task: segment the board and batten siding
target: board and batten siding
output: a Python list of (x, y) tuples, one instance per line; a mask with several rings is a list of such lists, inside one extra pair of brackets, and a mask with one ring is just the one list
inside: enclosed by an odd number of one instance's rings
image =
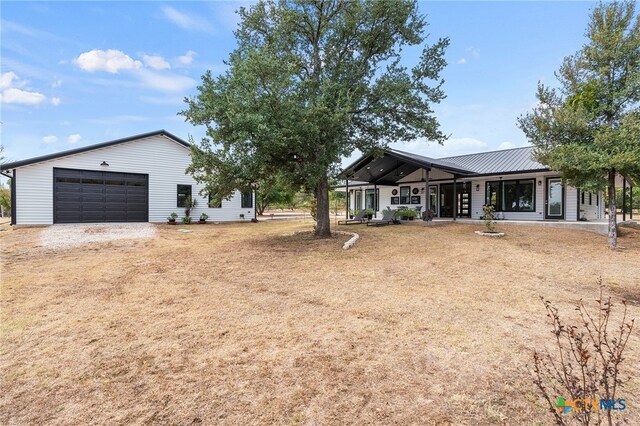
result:
[[(40, 225), (53, 224), (53, 168), (62, 168), (108, 172), (119, 172), (148, 174), (149, 208), (149, 222), (166, 222), (168, 214), (176, 212), (181, 219), (184, 215), (184, 208), (177, 206), (177, 184), (192, 185), (192, 196), (199, 202), (191, 215), (196, 221), (203, 212), (209, 216), (209, 221), (229, 221), (240, 220), (240, 214), (244, 214), (247, 221), (254, 217), (254, 208), (241, 208), (241, 196), (237, 191), (231, 199), (222, 201), (222, 208), (208, 208), (208, 199), (198, 193), (204, 187), (198, 183), (189, 175), (184, 173), (191, 161), (189, 149), (167, 137), (158, 135), (58, 158), (48, 161), (27, 165), (16, 169), (16, 221), (18, 225)], [(105, 160), (110, 166), (100, 166)]]

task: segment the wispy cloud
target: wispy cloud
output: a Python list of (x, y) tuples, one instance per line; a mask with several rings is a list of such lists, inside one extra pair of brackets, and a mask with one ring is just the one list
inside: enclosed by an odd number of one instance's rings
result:
[(462, 58), (457, 61), (457, 64), (463, 65), (461, 64), (466, 64), (467, 62), (466, 58), (462, 57), (464, 58)]
[(163, 6), (161, 9), (165, 17), (170, 21), (179, 27), (185, 30), (195, 32), (200, 32), (213, 33), (215, 28), (206, 20), (198, 16), (191, 15), (181, 12), (170, 6)]
[(42, 141), (48, 144), (54, 143), (58, 141), (58, 137), (54, 135), (47, 135), (49, 136), (44, 136), (42, 139)]
[(474, 58), (479, 58), (480, 54), (480, 50), (477, 48), (473, 46), (469, 46), (471, 47), (467, 47), (466, 51)]
[(196, 81), (188, 77), (180, 75), (167, 73), (160, 73), (142, 69), (137, 74), (144, 86), (154, 89), (167, 92), (183, 92), (195, 86), (196, 85)]
[(175, 59), (178, 65), (186, 66), (190, 65), (194, 62), (195, 56), (198, 54), (194, 51), (190, 50), (185, 53), (185, 55), (179, 56)]
[(146, 66), (156, 70), (162, 70), (171, 68), (171, 66), (162, 56), (158, 55), (143, 55), (143, 61)]
[(79, 134), (70, 134), (67, 139), (67, 142), (70, 144), (75, 144), (81, 141), (82, 140), (82, 136)]

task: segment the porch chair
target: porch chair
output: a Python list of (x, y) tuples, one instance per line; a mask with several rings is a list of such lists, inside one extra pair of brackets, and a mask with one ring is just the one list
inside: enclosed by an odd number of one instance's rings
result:
[(364, 214), (365, 216), (365, 210), (361, 210), (355, 215), (353, 219), (349, 219), (338, 221), (339, 226), (340, 225), (344, 225), (359, 224), (365, 223), (366, 218), (365, 220)]
[(378, 220), (371, 220), (367, 222), (367, 226), (385, 226), (393, 223), (394, 221), (394, 217), (395, 211), (394, 211), (390, 209), (386, 209), (383, 214), (383, 218)]

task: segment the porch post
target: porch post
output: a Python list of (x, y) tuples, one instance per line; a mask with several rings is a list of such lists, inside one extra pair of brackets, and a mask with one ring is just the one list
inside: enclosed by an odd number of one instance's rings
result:
[(633, 187), (634, 186), (630, 185), (629, 193), (630, 203), (630, 220), (633, 220)]
[(350, 202), (349, 185), (349, 181), (347, 177), (346, 182), (346, 186), (345, 209), (345, 219), (349, 219), (349, 206)]
[(378, 184), (374, 183), (374, 197), (373, 204), (374, 214), (374, 218), (377, 218), (377, 211), (378, 207), (377, 198), (377, 185)]
[(626, 178), (623, 178), (623, 198), (622, 205), (623, 219), (623, 223), (626, 219)]
[(456, 221), (457, 215), (457, 210), (458, 206), (457, 199), (457, 177), (454, 173), (453, 178), (453, 221)]
[(430, 172), (430, 168), (426, 168), (425, 187), (425, 212), (427, 212), (430, 208), (430, 197), (429, 184)]

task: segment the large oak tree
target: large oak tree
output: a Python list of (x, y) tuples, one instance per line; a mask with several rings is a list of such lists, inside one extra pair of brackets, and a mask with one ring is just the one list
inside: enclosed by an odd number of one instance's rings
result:
[(563, 173), (563, 177), (574, 186), (588, 190), (601, 190), (607, 187), (609, 208), (609, 246), (614, 250), (617, 244), (615, 181), (617, 173), (638, 180), (640, 173), (640, 17), (635, 15), (635, 2), (613, 2), (599, 5), (593, 11), (586, 35), (588, 42), (575, 54), (566, 58), (556, 75), (560, 83), (559, 90), (539, 84), (537, 96), (539, 104), (533, 111), (519, 118), (519, 125), (535, 147), (534, 154), (539, 162)]
[[(440, 102), (444, 97), (440, 73), (445, 66), (444, 53), (449, 39), (440, 39), (430, 46), (425, 43), (426, 20), (418, 11), (416, 2), (409, 0), (376, 0), (354, 1), (326, 0), (262, 1), (248, 9), (240, 9), (241, 22), (235, 34), (238, 46), (227, 60), (228, 70), (216, 78), (209, 71), (203, 76), (198, 95), (186, 101), (189, 107), (181, 113), (190, 123), (207, 126), (207, 135), (192, 151), (192, 163), (189, 169), (196, 180), (205, 183), (205, 190), (219, 198), (229, 197), (235, 189), (249, 189), (251, 183), (278, 173), (290, 186), (312, 191), (317, 201), (316, 236), (329, 236), (329, 179), (337, 171), (341, 157), (348, 156), (356, 149), (368, 153), (378, 151), (389, 143), (423, 138), (441, 143), (446, 139), (433, 115), (432, 104)], [(400, 62), (403, 50), (418, 46), (420, 57), (410, 69)]]

